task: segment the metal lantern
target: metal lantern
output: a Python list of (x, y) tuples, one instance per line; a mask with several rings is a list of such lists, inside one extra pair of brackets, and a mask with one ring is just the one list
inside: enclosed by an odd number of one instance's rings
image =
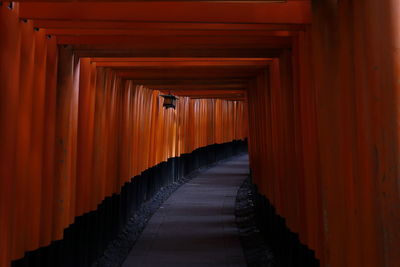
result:
[(167, 95), (159, 95), (164, 98), (163, 107), (167, 109), (170, 108), (171, 108), (175, 109), (176, 105), (176, 100), (178, 100), (178, 98), (173, 95), (169, 94)]

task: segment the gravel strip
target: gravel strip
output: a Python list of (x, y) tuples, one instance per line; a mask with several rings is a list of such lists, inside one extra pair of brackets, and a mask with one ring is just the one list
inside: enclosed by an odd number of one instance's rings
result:
[(277, 266), (272, 250), (264, 241), (256, 222), (255, 193), (254, 187), (251, 183), (248, 177), (242, 184), (238, 191), (235, 208), (236, 221), (240, 235), (241, 242), (242, 246), (248, 266), (253, 267), (273, 267)]

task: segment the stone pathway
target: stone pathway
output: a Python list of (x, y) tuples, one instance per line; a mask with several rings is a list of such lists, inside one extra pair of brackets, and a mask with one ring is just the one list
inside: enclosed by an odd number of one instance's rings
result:
[(204, 172), (179, 188), (162, 206), (152, 217), (122, 266), (127, 267), (141, 266), (139, 267), (156, 266), (164, 267), (175, 266), (179, 267), (202, 266), (246, 266), (245, 260), (240, 242), (234, 214), (236, 194), (238, 189), (248, 174), (248, 156), (244, 155), (222, 163)]

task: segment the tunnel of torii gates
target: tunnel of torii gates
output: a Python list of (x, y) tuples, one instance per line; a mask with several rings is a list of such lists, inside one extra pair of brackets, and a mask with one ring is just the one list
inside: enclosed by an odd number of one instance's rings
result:
[[(285, 1), (232, 2), (194, 1), (164, 2), (80, 2), (0, 2), (0, 267), (6, 266), (30, 253), (64, 238), (65, 232), (86, 214), (92, 214), (114, 196), (126, 192), (122, 188), (154, 168), (191, 155), (206, 155), (204, 151), (215, 150), (248, 140), (252, 179), (261, 194), (270, 201), (291, 231), (297, 233), (301, 242), (314, 251), (322, 266), (343, 267), (347, 266), (400, 267), (399, 92), (400, 0), (376, 1), (289, 0)], [(170, 93), (179, 97), (176, 109), (163, 109), (160, 94)], [(108, 213), (118, 218), (118, 207)]]

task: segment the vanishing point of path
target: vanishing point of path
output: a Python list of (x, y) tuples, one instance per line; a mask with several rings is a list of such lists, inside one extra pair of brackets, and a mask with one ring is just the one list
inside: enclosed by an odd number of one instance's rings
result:
[(248, 174), (248, 156), (235, 157), (214, 167), (209, 169), (182, 186), (173, 194), (169, 198), (151, 218), (141, 236), (124, 262), (123, 267), (131, 267), (135, 266), (146, 267), (159, 266), (163, 267), (218, 266), (246, 266), (245, 260), (239, 238), (234, 214), (236, 194), (239, 187)]

